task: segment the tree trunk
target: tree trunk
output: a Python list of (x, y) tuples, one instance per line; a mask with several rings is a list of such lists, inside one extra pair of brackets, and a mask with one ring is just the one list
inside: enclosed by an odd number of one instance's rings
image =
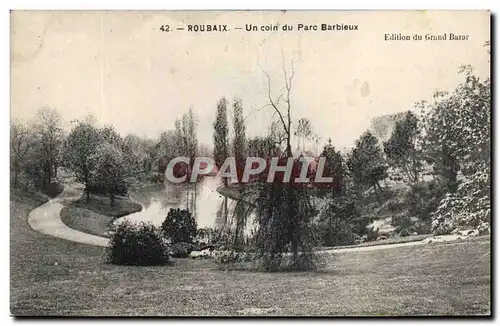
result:
[(373, 186), (374, 192), (376, 196), (378, 202), (380, 203), (381, 201), (381, 199), (380, 195), (377, 190), (377, 186), (378, 182), (376, 182)]
[(86, 203), (89, 203), (90, 199), (90, 194), (88, 189), (87, 188), (85, 189), (86, 193)]
[(18, 170), (15, 170), (14, 173), (14, 188), (17, 188), (18, 186), (18, 177), (19, 173)]

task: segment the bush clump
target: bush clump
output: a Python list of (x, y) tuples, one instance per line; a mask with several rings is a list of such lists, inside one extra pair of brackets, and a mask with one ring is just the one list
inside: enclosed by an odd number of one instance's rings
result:
[(134, 224), (126, 220), (115, 226), (110, 233), (110, 245), (107, 249), (108, 262), (119, 265), (137, 265), (141, 266), (169, 264), (169, 257), (167, 251), (167, 246), (162, 239), (160, 231), (153, 225), (142, 222), (139, 224)]
[(174, 258), (188, 258), (190, 253), (196, 248), (193, 244), (184, 242), (176, 242), (178, 243), (173, 243), (168, 245), (168, 254)]

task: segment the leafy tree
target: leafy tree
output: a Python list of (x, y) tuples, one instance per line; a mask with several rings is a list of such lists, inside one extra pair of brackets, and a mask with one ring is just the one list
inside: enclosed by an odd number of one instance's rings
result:
[(197, 225), (196, 220), (187, 209), (175, 209), (171, 208), (168, 213), (166, 218), (163, 222), (161, 227), (164, 235), (171, 240), (172, 243), (180, 243), (178, 242), (192, 243), (196, 237), (197, 231)]
[(119, 133), (118, 133), (112, 125), (107, 125), (100, 129), (99, 132), (101, 140), (102, 141), (110, 144), (114, 146), (119, 149), (123, 149), (123, 140)]
[(21, 122), (12, 122), (10, 126), (10, 149), (11, 153), (10, 158), (10, 169), (13, 175), (13, 185), (16, 189), (19, 185), (19, 177), (22, 172), (25, 165), (28, 161), (29, 150), (33, 144), (35, 137), (32, 127), (26, 124), (22, 124)]
[[(243, 108), (241, 99), (235, 99), (233, 103), (233, 123), (234, 131), (233, 150), (235, 158), (238, 179), (241, 180), (243, 173), (246, 160), (246, 150), (247, 152), (246, 143), (245, 124), (243, 114)], [(236, 246), (243, 239), (243, 232), (247, 221), (246, 216), (246, 206), (244, 202), (238, 202), (235, 208), (236, 226), (234, 234), (234, 241)]]
[(241, 99), (235, 99), (233, 106), (233, 125), (234, 129), (233, 150), (236, 162), (238, 173), (238, 177), (241, 178), (243, 170), (246, 160), (246, 129), (243, 114), (243, 110), (242, 103)]
[[(214, 130), (213, 139), (214, 137), (214, 157), (216, 166), (220, 168), (228, 156), (229, 154), (229, 150), (228, 146), (229, 140), (229, 135), (227, 115), (227, 101), (224, 97), (219, 100), (217, 104), (216, 118), (213, 124)], [(228, 181), (224, 179), (225, 183)]]
[(248, 155), (252, 157), (260, 157), (266, 159), (279, 154), (279, 149), (274, 139), (270, 137), (266, 137), (256, 136), (257, 137), (250, 138), (247, 142), (247, 147)]
[(147, 139), (143, 139), (135, 134), (128, 134), (123, 140), (123, 144), (122, 148), (124, 159), (126, 169), (130, 172), (149, 171), (152, 167), (152, 163), (156, 158), (157, 153), (153, 153), (153, 148), (156, 144), (151, 140)]
[(114, 206), (115, 195), (122, 195), (126, 194), (127, 189), (125, 181), (125, 171), (122, 152), (117, 148), (111, 144), (107, 143), (103, 143), (98, 146), (96, 151), (91, 155), (90, 159), (94, 168), (91, 172), (91, 188), (95, 188), (102, 189), (103, 193), (109, 196), (111, 206)]
[[(474, 74), (472, 68), (465, 66), (460, 72), (464, 77), (463, 81), (451, 95), (444, 93), (437, 93), (432, 104), (420, 103), (420, 107), (424, 109), (424, 123), (425, 128), (424, 147), (427, 160), (433, 164), (435, 170), (448, 181), (450, 194), (443, 199), (433, 216), (433, 227), (439, 233), (450, 231), (444, 225), (460, 225), (477, 226), (483, 223), (489, 224), (491, 211), (490, 205), (491, 159), (491, 83), (489, 78), (482, 80)], [(462, 171), (463, 177), (462, 182), (457, 180), (458, 171)]]
[(323, 175), (326, 177), (333, 177), (333, 181), (331, 184), (331, 188), (326, 192), (322, 189), (318, 192), (321, 194), (332, 193), (333, 197), (340, 195), (344, 193), (346, 188), (346, 183), (349, 177), (349, 173), (348, 168), (344, 159), (339, 151), (338, 151), (332, 146), (331, 139), (328, 139), (328, 143), (324, 147), (321, 156), (326, 158), (326, 163)]
[(347, 164), (356, 184), (363, 188), (373, 188), (378, 197), (377, 188), (382, 191), (379, 181), (387, 177), (387, 167), (385, 164), (382, 151), (378, 144), (377, 138), (367, 131), (356, 141), (356, 145), (355, 147), (348, 156)]
[(99, 135), (99, 131), (94, 122), (90, 117), (82, 121), (77, 121), (70, 132), (63, 145), (62, 156), (62, 165), (75, 173), (77, 180), (85, 185), (85, 188), (88, 202), (90, 198), (90, 192), (91, 174), (95, 167), (95, 160), (92, 159), (97, 149), (99, 143), (101, 139)]
[(404, 117), (396, 122), (394, 129), (389, 139), (383, 143), (385, 154), (391, 166), (401, 169), (406, 175), (411, 183), (418, 181), (422, 164), (421, 161), (421, 154), (417, 144), (420, 134), (417, 116), (410, 111), (407, 111)]
[(356, 207), (356, 202), (352, 196), (346, 196), (344, 195), (340, 197), (330, 197), (324, 209), (320, 212), (318, 221), (316, 223), (317, 228), (316, 232), (320, 245), (327, 246), (349, 245), (354, 244), (356, 239), (365, 232), (367, 221), (361, 215), (359, 211)]
[(41, 155), (37, 158), (42, 166), (43, 172), (43, 178), (42, 183), (44, 187), (48, 187), (52, 180), (52, 178), (57, 176), (57, 170), (61, 145), (63, 140), (63, 130), (61, 126), (61, 118), (57, 110), (48, 108), (42, 108), (37, 112), (36, 121), (34, 126), (37, 137), (39, 139), (40, 151)]

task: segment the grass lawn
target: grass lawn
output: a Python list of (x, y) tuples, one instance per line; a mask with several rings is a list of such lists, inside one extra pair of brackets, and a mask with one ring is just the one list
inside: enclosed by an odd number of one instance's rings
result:
[(86, 202), (86, 196), (84, 195), (78, 200), (63, 208), (61, 212), (61, 220), (71, 228), (84, 232), (100, 236), (104, 236), (104, 232), (106, 232), (110, 223), (115, 219), (141, 210), (141, 205), (132, 201), (127, 197), (116, 197), (114, 206), (110, 206), (110, 198), (102, 196), (91, 195), (89, 203)]
[(220, 272), (210, 260), (177, 259), (174, 266), (146, 267), (113, 266), (104, 263), (103, 249), (67, 241), (44, 235), (30, 229), (27, 223), (27, 214), (42, 201), (13, 196), (11, 200), (11, 313), (17, 316), (48, 315), (89, 315), (96, 316), (119, 315), (286, 315), (445, 315), (490, 314), (490, 241), (479, 241), (397, 248), (367, 252), (340, 253), (332, 256), (324, 270), (306, 273), (264, 273), (237, 271)]

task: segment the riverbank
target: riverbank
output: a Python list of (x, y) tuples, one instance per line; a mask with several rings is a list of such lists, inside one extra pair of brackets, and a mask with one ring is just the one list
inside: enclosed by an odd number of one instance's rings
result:
[(88, 204), (85, 196), (65, 206), (61, 211), (61, 219), (64, 224), (73, 229), (94, 235), (105, 237), (109, 226), (115, 219), (134, 213), (141, 211), (142, 207), (139, 203), (133, 201), (127, 197), (116, 196), (114, 206), (111, 206), (109, 197), (91, 195)]

